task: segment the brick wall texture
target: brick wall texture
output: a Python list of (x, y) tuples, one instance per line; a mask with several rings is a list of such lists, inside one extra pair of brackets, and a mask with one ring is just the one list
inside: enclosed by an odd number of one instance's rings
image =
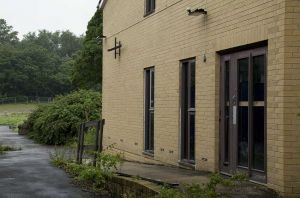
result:
[[(262, 41), (268, 41), (267, 80), (267, 186), (282, 193), (286, 196), (293, 197), (300, 197), (300, 119), (297, 115), (300, 111), (300, 0), (156, 0), (156, 9), (154, 13), (144, 18), (144, 0), (108, 0), (104, 10), (104, 35), (108, 37), (103, 40), (103, 116), (106, 120), (104, 141), (105, 145), (115, 144), (115, 149), (123, 152), (128, 159), (146, 162), (177, 165), (180, 157), (180, 60), (195, 57), (196, 61), (196, 169), (214, 172), (219, 171), (219, 101), (220, 57), (217, 52), (223, 50)], [(144, 69), (151, 66), (155, 66), (155, 154), (153, 158), (143, 155), (144, 141)], [(115, 60), (113, 53), (106, 50), (114, 46), (115, 37), (122, 42), (122, 55)], [(205, 8), (208, 12), (208, 16), (187, 16), (187, 7), (194, 8)], [(202, 61), (205, 53), (208, 61)]]

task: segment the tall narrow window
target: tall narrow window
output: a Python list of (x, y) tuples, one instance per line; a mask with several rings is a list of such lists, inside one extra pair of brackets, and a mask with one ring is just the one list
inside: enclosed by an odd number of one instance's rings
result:
[(146, 69), (145, 70), (145, 152), (154, 154), (154, 87), (155, 89), (154, 82), (154, 68), (148, 68)]
[(195, 98), (196, 94), (195, 89), (195, 59), (191, 59), (186, 61), (182, 61), (182, 92), (181, 90), (182, 106), (181, 110), (182, 126), (181, 138), (182, 146), (182, 160), (186, 161), (190, 163), (194, 163), (195, 157)]
[(155, 0), (144, 0), (146, 1), (145, 4), (145, 15), (147, 15), (153, 13), (155, 9)]

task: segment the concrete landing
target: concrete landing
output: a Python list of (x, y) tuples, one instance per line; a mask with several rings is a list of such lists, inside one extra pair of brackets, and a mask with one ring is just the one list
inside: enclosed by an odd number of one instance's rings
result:
[[(145, 178), (148, 180), (152, 180), (164, 183), (173, 184), (177, 184), (181, 186), (185, 184), (204, 184), (209, 182), (209, 173), (205, 172), (196, 171), (183, 169), (175, 167), (145, 164), (133, 162), (124, 162), (117, 171), (121, 174), (128, 175), (135, 177)], [(217, 190), (219, 193), (229, 195), (235, 198), (277, 198), (278, 196), (276, 193), (266, 188), (265, 186), (256, 184), (249, 182), (244, 182), (238, 187), (218, 187)]]

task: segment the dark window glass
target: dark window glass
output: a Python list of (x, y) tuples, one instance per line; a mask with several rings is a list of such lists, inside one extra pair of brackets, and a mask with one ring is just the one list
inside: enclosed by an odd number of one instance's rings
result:
[(247, 58), (243, 58), (245, 59), (240, 59), (238, 60), (239, 78), (239, 101), (248, 101), (248, 69), (249, 59)]
[(255, 169), (264, 171), (264, 153), (265, 155), (264, 148), (264, 119), (264, 107), (253, 107), (253, 156), (252, 167)]
[(253, 57), (253, 97), (254, 101), (264, 101), (264, 97), (265, 93), (264, 94), (265, 78), (265, 57), (266, 56), (263, 55), (259, 56)]
[(150, 117), (149, 122), (150, 122), (149, 124), (150, 128), (149, 133), (150, 131), (149, 136), (149, 146), (148, 150), (149, 150), (153, 151), (154, 147), (154, 113), (152, 110), (150, 113)]
[(150, 107), (153, 108), (154, 108), (154, 76), (155, 78), (154, 74), (154, 70), (152, 70), (151, 73), (151, 91), (150, 95), (151, 93), (151, 98)]
[(190, 108), (195, 108), (195, 62), (192, 62), (190, 65)]
[(154, 81), (154, 68), (150, 68), (145, 70), (145, 151), (152, 153), (153, 153), (154, 149), (154, 90), (155, 86)]
[(229, 72), (230, 70), (229, 65), (229, 61), (226, 61), (225, 64), (225, 102), (229, 102), (229, 87), (230, 79)]
[(189, 118), (190, 136), (190, 160), (194, 160), (195, 158), (195, 116), (194, 114), (190, 114)]
[(225, 154), (224, 157), (224, 161), (227, 162), (229, 161), (229, 68), (229, 61), (226, 61), (225, 64), (225, 87), (224, 85), (225, 89), (225, 112), (224, 135), (224, 150)]
[(153, 12), (155, 9), (155, 0), (146, 0), (146, 6), (145, 4), (146, 7), (145, 9), (146, 13), (144, 14), (149, 14)]
[(188, 161), (193, 162), (195, 158), (195, 61), (193, 60), (190, 60), (182, 62), (182, 94), (181, 92), (182, 98), (182, 127), (183, 125), (182, 132), (182, 157), (183, 159)]
[(239, 118), (238, 141), (238, 164), (239, 166), (248, 167), (248, 107), (240, 107), (239, 110)]

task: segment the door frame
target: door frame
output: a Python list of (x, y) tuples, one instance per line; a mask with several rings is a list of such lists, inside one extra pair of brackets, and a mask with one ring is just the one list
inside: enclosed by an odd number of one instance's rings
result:
[[(247, 173), (250, 179), (256, 182), (265, 183), (267, 182), (267, 83), (268, 79), (267, 70), (268, 55), (267, 46), (265, 45), (262, 47), (258, 47), (244, 50), (234, 51), (232, 53), (220, 54), (220, 78), (219, 87), (220, 85), (219, 94), (219, 103), (220, 107), (219, 112), (220, 119), (219, 130), (219, 169), (222, 174), (231, 175), (237, 172), (243, 172)], [(253, 118), (252, 120), (253, 109), (253, 57), (261, 55), (265, 55), (264, 72), (265, 77), (264, 82), (264, 171), (256, 170), (252, 169), (253, 143)], [(237, 65), (237, 60), (245, 57), (249, 58), (248, 69), (248, 141), (248, 167), (245, 168), (239, 167), (238, 162), (238, 128), (238, 120), (235, 126), (232, 123), (232, 113), (233, 115), (231, 96), (233, 96), (232, 90), (236, 87), (237, 107), (238, 110), (240, 105), (238, 100), (239, 98), (238, 84), (234, 84), (239, 75), (239, 69)], [(226, 76), (225, 65), (228, 60), (229, 64), (229, 76), (228, 97), (229, 102), (228, 106), (229, 110), (227, 115), (229, 116), (229, 126), (226, 126), (226, 102), (226, 89), (225, 80)], [(225, 161), (225, 135), (226, 137), (225, 126), (228, 130), (227, 134), (228, 136), (228, 162)], [(237, 109), (236, 115), (237, 120), (239, 117)], [(230, 145), (236, 145), (234, 150)]]

